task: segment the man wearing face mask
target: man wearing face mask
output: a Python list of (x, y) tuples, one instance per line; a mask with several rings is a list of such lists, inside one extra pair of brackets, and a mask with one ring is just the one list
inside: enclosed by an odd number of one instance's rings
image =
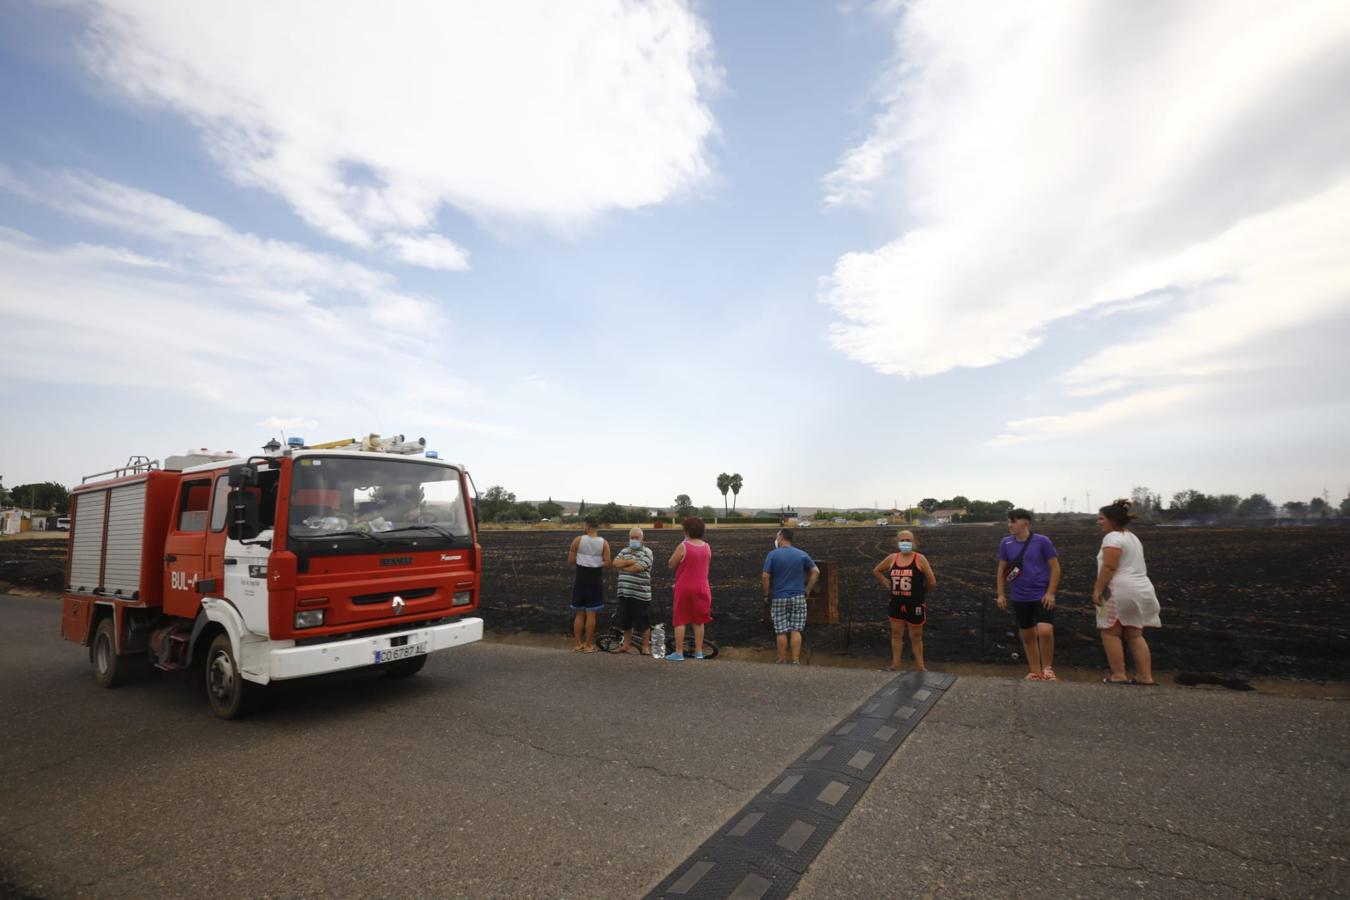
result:
[(791, 664), (798, 665), (807, 609), (806, 599), (820, 575), (820, 570), (808, 554), (792, 545), (794, 534), (790, 528), (782, 528), (775, 537), (773, 549), (766, 557), (762, 574), (762, 584), (765, 599), (770, 602), (771, 614), (775, 632), (779, 665), (786, 663), (790, 640)]
[(654, 559), (653, 552), (643, 544), (643, 530), (634, 526), (630, 531), (628, 543), (613, 560), (613, 566), (617, 571), (617, 591), (621, 624), (624, 631), (620, 646), (615, 652), (627, 654), (635, 627), (640, 633), (641, 653), (645, 656), (650, 654), (650, 626), (651, 570)]

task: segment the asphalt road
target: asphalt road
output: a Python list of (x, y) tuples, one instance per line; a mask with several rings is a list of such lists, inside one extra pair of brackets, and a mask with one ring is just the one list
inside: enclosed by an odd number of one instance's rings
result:
[[(721, 660), (682, 664), (487, 643), (437, 656), (417, 678), (399, 683), (365, 671), (282, 685), (270, 710), (241, 722), (221, 722), (173, 675), (108, 691), (93, 686), (84, 650), (59, 639), (59, 602), (0, 596), (0, 897), (336, 896), (633, 897), (648, 891), (817, 738), (887, 681), (881, 672), (817, 667), (788, 668)], [(1349, 889), (1350, 707), (1343, 703), (1168, 688), (1113, 688), (1084, 684), (1039, 685), (963, 676), (900, 749), (798, 885), (797, 896), (1328, 896)]]

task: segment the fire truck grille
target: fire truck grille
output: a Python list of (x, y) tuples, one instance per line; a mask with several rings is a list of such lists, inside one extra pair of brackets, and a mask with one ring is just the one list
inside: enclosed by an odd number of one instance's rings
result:
[(352, 604), (359, 605), (390, 604), (396, 595), (406, 601), (433, 596), (436, 592), (436, 588), (425, 588), (403, 591), (393, 591), (374, 594), (360, 595), (352, 597)]

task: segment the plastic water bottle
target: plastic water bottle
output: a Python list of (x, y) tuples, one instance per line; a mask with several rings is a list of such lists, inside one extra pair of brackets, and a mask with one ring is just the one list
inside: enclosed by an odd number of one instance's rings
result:
[(651, 656), (656, 659), (663, 659), (666, 655), (666, 639), (664, 625), (663, 623), (658, 623), (652, 629), (650, 640)]

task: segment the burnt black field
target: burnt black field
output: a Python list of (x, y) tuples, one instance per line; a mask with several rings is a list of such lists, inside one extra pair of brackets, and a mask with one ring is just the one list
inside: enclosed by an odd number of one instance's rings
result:
[[(1162, 606), (1163, 628), (1147, 631), (1157, 669), (1239, 677), (1268, 676), (1350, 681), (1350, 527), (1186, 528), (1141, 526), (1137, 529)], [(932, 598), (925, 640), (929, 666), (940, 668), (943, 660), (1015, 664), (1011, 654), (1021, 651), (1010, 613), (999, 611), (993, 599), (997, 548), (1004, 526), (961, 525), (917, 530), (920, 548), (933, 564), (940, 588)], [(565, 555), (573, 533), (560, 531), (485, 531), (480, 539), (485, 551), (482, 612), (489, 629), (553, 634), (570, 631), (570, 578)], [(838, 571), (840, 625), (808, 628), (805, 638), (812, 651), (862, 656), (887, 654), (885, 591), (870, 577), (870, 568), (892, 548), (893, 527), (841, 526), (797, 530), (797, 545)], [(769, 527), (710, 528), (706, 538), (712, 547), (713, 638), (727, 645), (770, 645), (773, 636), (763, 617), (759, 573), (775, 529)], [(1088, 525), (1046, 527), (1060, 554), (1063, 578), (1058, 595), (1056, 665), (1105, 667), (1090, 600), (1100, 533)], [(672, 579), (664, 562), (680, 538), (679, 530), (647, 530), (646, 537), (658, 557), (653, 594), (658, 616), (668, 622)], [(614, 547), (627, 540), (625, 530), (601, 531)], [(613, 605), (613, 574), (609, 576), (606, 599)]]
[[(1263, 676), (1350, 681), (1350, 527), (1179, 528), (1142, 526), (1137, 529), (1162, 606), (1163, 628), (1147, 632), (1158, 670), (1241, 678)], [(939, 669), (944, 661), (1015, 664), (1011, 654), (1021, 651), (1010, 613), (1000, 612), (993, 601), (996, 545), (1006, 532), (1002, 526), (961, 525), (917, 530), (920, 547), (934, 565), (940, 588), (932, 598), (925, 640), (929, 665)], [(565, 556), (573, 531), (484, 531), (479, 537), (485, 553), (481, 614), (489, 629), (501, 632), (570, 633), (571, 574)], [(870, 578), (870, 568), (891, 549), (895, 529), (867, 525), (799, 529), (797, 545), (837, 571), (840, 624), (807, 628), (805, 641), (812, 652), (878, 658), (887, 653), (885, 591)], [(770, 526), (709, 529), (714, 620), (708, 634), (724, 645), (769, 646), (773, 637), (764, 617), (758, 576), (774, 531)], [(1058, 547), (1064, 575), (1058, 596), (1056, 665), (1101, 668), (1104, 664), (1089, 599), (1100, 533), (1086, 525), (1056, 525), (1043, 529)], [(0, 584), (60, 593), (65, 561), (64, 540), (0, 540)], [(664, 562), (680, 538), (679, 530), (648, 529), (645, 536), (657, 555), (653, 602), (658, 620), (669, 621), (671, 575)], [(603, 530), (612, 547), (626, 540), (626, 529)], [(613, 607), (613, 573), (608, 575), (607, 599)]]

